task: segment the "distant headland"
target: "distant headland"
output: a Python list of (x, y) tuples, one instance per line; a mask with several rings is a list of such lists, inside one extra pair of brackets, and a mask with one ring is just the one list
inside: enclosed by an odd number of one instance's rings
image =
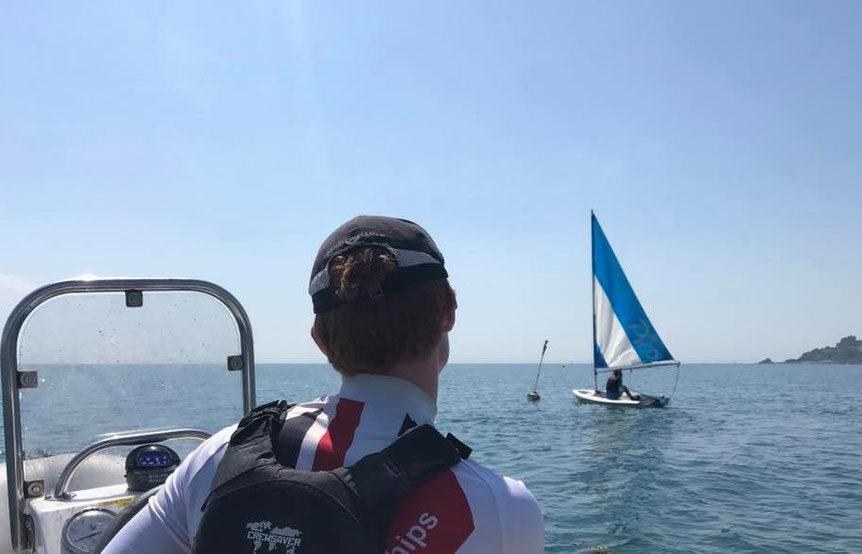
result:
[[(835, 346), (829, 347), (817, 348), (806, 352), (797, 358), (793, 359), (788, 359), (783, 363), (809, 363), (832, 364), (862, 364), (862, 340), (858, 340), (855, 336), (851, 335), (841, 339)], [(769, 357), (757, 363), (762, 364), (769, 364), (774, 363)]]

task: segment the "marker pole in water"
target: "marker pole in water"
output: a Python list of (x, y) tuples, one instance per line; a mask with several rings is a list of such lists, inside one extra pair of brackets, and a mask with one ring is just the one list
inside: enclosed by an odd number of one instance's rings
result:
[(544, 342), (537, 373), (536, 381), (535, 381), (533, 390), (527, 394), (527, 399), (531, 401), (538, 400), (541, 398), (537, 391), (537, 387), (539, 379), (544, 356), (547, 349), (548, 342), (547, 338)]
[(533, 390), (534, 392), (537, 391), (537, 387), (539, 379), (544, 356), (547, 348), (548, 342), (547, 338), (544, 342), (543, 349), (540, 358), (540, 362), (538, 368), (537, 375)]

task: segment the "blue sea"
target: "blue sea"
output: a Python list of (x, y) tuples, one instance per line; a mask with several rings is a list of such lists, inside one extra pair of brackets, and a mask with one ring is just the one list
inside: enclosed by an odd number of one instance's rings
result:
[[(474, 448), (473, 458), (503, 473), (523, 480), (538, 498), (545, 516), (547, 553), (597, 552), (862, 552), (862, 395), (852, 391), (862, 376), (862, 366), (794, 365), (690, 365), (680, 368), (678, 386), (668, 409), (625, 410), (576, 403), (570, 389), (593, 387), (592, 369), (583, 365), (545, 365), (539, 384), (542, 401), (530, 404), (524, 399), (535, 378), (535, 365), (451, 365), (442, 373), (438, 427), (452, 432)], [(49, 366), (40, 369), (40, 388), (21, 391), (26, 450), (32, 457), (78, 449), (101, 433), (123, 429), (171, 426), (197, 427), (212, 431), (235, 421), (240, 415), (239, 376), (216, 366)], [(258, 365), (258, 403), (280, 398), (301, 402), (337, 389), (338, 379), (329, 367), (320, 365)], [(675, 369), (627, 372), (626, 384), (645, 393), (668, 394), (674, 389)]]

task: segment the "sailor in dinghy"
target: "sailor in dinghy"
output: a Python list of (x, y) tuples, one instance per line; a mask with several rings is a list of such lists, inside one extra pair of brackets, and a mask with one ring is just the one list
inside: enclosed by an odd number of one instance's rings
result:
[[(605, 389), (605, 397), (612, 400), (619, 400), (624, 393), (629, 399), (636, 401), (640, 400), (639, 396), (632, 394), (628, 387), (623, 385), (623, 376), (621, 370), (614, 370), (611, 377), (608, 378)], [(600, 394), (598, 388), (596, 392)]]

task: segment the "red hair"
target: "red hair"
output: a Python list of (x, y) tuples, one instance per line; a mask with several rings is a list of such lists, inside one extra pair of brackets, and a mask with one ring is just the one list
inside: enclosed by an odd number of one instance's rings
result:
[(331, 287), (339, 299), (347, 302), (334, 309), (315, 315), (313, 330), (317, 342), (325, 352), (334, 368), (344, 374), (367, 373), (387, 373), (397, 363), (420, 359), (429, 355), (442, 338), (449, 315), (454, 307), (455, 294), (446, 278), (424, 282), (397, 290), (381, 293), (381, 285), (386, 274), (398, 268), (394, 256), (384, 248), (371, 246), (359, 248), (333, 258), (329, 265), (329, 272)]

